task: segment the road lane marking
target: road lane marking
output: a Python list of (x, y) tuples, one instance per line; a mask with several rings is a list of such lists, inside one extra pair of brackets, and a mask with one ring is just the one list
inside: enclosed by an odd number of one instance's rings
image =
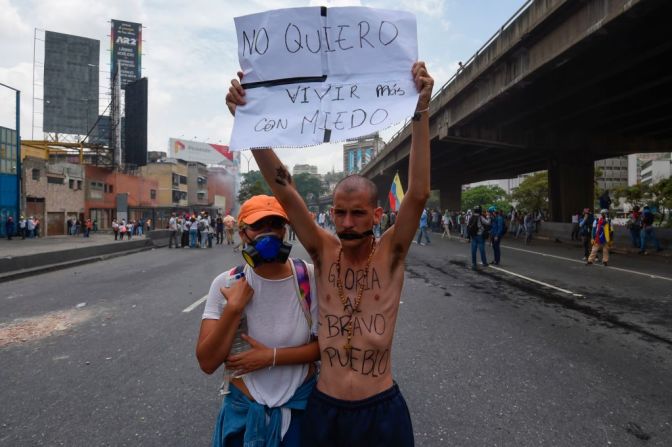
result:
[(526, 276), (497, 267), (493, 266), (494, 265), (489, 265), (490, 268), (512, 275), (517, 277), (552, 289), (571, 295), (575, 297), (583, 297), (583, 294), (578, 294), (569, 290), (564, 289)]
[[(552, 258), (583, 264), (585, 264), (585, 261), (554, 255), (519, 248), (506, 245), (502, 245), (502, 247), (509, 249)], [(646, 273), (624, 268), (617, 267), (611, 266), (605, 267), (610, 270), (615, 270), (638, 275), (643, 276), (654, 279), (660, 279), (668, 281), (672, 281), (672, 278), (654, 274)], [(595, 264), (595, 266), (600, 266), (600, 264)]]
[(188, 313), (195, 309), (197, 307), (207, 299), (208, 295), (206, 295), (204, 296), (193, 303), (182, 311), (184, 313)]
[(574, 262), (584, 264), (585, 261), (554, 255), (536, 251), (523, 249), (506, 245), (502, 245), (502, 247), (518, 251), (527, 253), (540, 255), (546, 257), (554, 258)]

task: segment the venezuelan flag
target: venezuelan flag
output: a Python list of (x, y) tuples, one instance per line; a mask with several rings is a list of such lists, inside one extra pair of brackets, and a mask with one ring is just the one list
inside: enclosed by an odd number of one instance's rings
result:
[(400, 179), (398, 173), (396, 173), (392, 183), (390, 191), (388, 194), (388, 198), (390, 205), (390, 210), (397, 211), (399, 210), (399, 207), (404, 197), (404, 193)]

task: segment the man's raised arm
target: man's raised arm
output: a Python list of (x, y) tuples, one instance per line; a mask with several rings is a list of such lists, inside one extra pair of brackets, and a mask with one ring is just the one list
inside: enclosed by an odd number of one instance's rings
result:
[(296, 233), (301, 243), (316, 263), (326, 232), (318, 226), (309, 211), (303, 199), (298, 192), (288, 171), (272, 149), (256, 149), (252, 152), (259, 167), (266, 181), (269, 185), (273, 193), (285, 210)]
[[(292, 225), (302, 244), (316, 264), (319, 262), (318, 257), (325, 239), (329, 237), (328, 233), (319, 227), (312, 217), (303, 199), (298, 192), (287, 169), (281, 162), (273, 150), (269, 149), (256, 149), (252, 152), (261, 172), (277, 199), (286, 211)], [(245, 91), (238, 80), (233, 79), (226, 98), (226, 104), (233, 116), (237, 106), (245, 104)], [(242, 72), (238, 72), (238, 76), (242, 81)]]
[(409, 162), (408, 189), (401, 204), (393, 230), (392, 239), (393, 253), (398, 254), (404, 258), (415, 235), (423, 208), (430, 193), (430, 154), (429, 131), (429, 105), (434, 81), (427, 71), (424, 62), (416, 62), (412, 69), (416, 87), (420, 93), (416, 110), (416, 114), (412, 122), (412, 138)]

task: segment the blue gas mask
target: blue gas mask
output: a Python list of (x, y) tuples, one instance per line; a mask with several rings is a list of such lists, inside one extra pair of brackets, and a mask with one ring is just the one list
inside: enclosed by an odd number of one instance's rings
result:
[(264, 263), (283, 263), (287, 261), (292, 247), (292, 245), (285, 242), (280, 238), (274, 235), (261, 235), (249, 244), (242, 250), (242, 255), (249, 266), (255, 268)]

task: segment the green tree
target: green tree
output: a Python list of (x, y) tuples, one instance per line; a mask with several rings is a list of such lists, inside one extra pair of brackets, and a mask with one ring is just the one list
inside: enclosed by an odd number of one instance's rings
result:
[(487, 209), (489, 207), (494, 205), (501, 210), (508, 210), (510, 203), (509, 199), (506, 193), (501, 187), (494, 185), (481, 185), (462, 192), (461, 201), (461, 206), (463, 210), (472, 209), (479, 205)]
[(529, 211), (548, 208), (548, 175), (547, 171), (543, 171), (526, 178), (519, 186), (512, 191), (512, 199), (518, 203), (517, 207)]
[(325, 190), (321, 179), (317, 176), (307, 173), (301, 173), (292, 177), (294, 183), (299, 193), (306, 203), (307, 204), (316, 202), (319, 197)]
[(667, 217), (667, 225), (668, 227), (672, 226), (672, 221), (670, 221), (669, 211), (672, 207), (672, 178), (667, 178), (656, 183), (650, 188), (652, 194), (655, 198), (655, 204), (661, 214), (661, 224)]
[(339, 172), (329, 172), (325, 174), (324, 175), (324, 181), (328, 183), (336, 183), (342, 179), (346, 176), (345, 172), (341, 171)]
[(241, 204), (253, 196), (263, 194), (268, 195), (272, 195), (271, 191), (263, 177), (260, 171), (250, 171), (243, 174), (243, 178), (238, 195), (238, 200)]
[(668, 178), (655, 183), (651, 189), (652, 192), (655, 196), (657, 201), (661, 207), (668, 209), (672, 208), (672, 178)]
[(649, 203), (652, 199), (652, 194), (651, 189), (647, 185), (639, 184), (631, 186), (625, 186), (614, 189), (613, 194), (616, 198), (623, 198), (628, 203), (632, 205), (636, 205), (641, 207)]

